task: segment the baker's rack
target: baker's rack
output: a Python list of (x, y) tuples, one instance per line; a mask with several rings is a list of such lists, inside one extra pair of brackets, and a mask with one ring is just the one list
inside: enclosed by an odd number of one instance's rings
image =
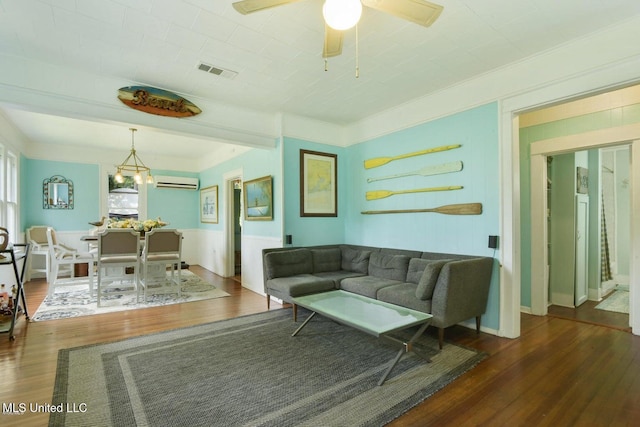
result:
[[(15, 292), (10, 289), (6, 289), (9, 299), (11, 299), (13, 304), (10, 308), (11, 313), (4, 315), (10, 318), (9, 322), (3, 322), (0, 331), (0, 333), (8, 333), (11, 341), (15, 340), (14, 329), (16, 321), (20, 312), (24, 313), (26, 320), (29, 320), (23, 283), (24, 276), (27, 264), (28, 256), (30, 245), (28, 242), (23, 244), (14, 244), (0, 251), (0, 266), (8, 265), (12, 265), (15, 278)], [(24, 260), (21, 270), (19, 273), (18, 264), (18, 260)], [(9, 307), (0, 307), (2, 309), (9, 311)], [(8, 328), (5, 327), (5, 323), (8, 323)]]

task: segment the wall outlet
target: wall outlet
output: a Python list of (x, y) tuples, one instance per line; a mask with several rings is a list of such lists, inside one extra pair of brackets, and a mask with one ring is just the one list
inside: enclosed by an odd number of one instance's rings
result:
[(498, 247), (498, 236), (494, 235), (490, 235), (488, 239), (488, 247), (493, 249), (497, 249)]

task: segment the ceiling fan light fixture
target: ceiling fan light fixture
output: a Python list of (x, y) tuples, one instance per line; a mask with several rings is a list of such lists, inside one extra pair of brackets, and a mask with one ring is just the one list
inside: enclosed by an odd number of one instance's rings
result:
[(333, 29), (341, 31), (349, 29), (357, 24), (362, 14), (362, 5), (360, 0), (326, 0), (323, 6), (323, 14), (326, 24)]

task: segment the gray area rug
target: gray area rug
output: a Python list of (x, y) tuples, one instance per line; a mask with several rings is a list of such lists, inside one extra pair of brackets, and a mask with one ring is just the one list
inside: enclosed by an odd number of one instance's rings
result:
[[(280, 426), (381, 426), (396, 418), (431, 395), (480, 362), (486, 355), (448, 343), (440, 353), (437, 341), (424, 335), (416, 347), (423, 356), (431, 357), (431, 364), (412, 353), (403, 357), (382, 387), (376, 384), (391, 360), (397, 353), (399, 344), (375, 338), (317, 315), (295, 338), (290, 335), (300, 323), (293, 323), (290, 308), (247, 316), (110, 343), (60, 350), (52, 403), (85, 408), (84, 412), (50, 414), (50, 426)], [(309, 313), (301, 309), (301, 319)]]
[[(102, 296), (101, 306), (97, 308), (97, 296), (94, 289), (94, 295), (90, 295), (88, 278), (78, 278), (68, 279), (60, 285), (54, 288), (54, 293), (52, 297), (47, 296), (32, 317), (32, 321), (44, 321), (99, 314), (121, 311), (182, 303), (229, 296), (227, 292), (219, 289), (188, 270), (181, 270), (181, 294), (180, 298), (176, 293), (161, 293), (148, 295), (146, 302), (138, 302), (136, 293), (122, 294), (115, 292), (111, 295)], [(125, 290), (134, 289), (130, 283), (123, 281), (121, 288)]]

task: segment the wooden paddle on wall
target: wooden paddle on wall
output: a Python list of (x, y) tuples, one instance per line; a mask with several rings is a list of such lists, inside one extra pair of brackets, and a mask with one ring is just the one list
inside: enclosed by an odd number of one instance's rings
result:
[(393, 195), (423, 192), (447, 191), (454, 190), (458, 190), (464, 188), (461, 186), (444, 186), (442, 187), (435, 187), (425, 188), (406, 190), (399, 190), (395, 191), (387, 190), (374, 190), (366, 192), (366, 200), (375, 200), (385, 198)]
[(406, 158), (449, 150), (461, 147), (460, 143), (453, 145), (447, 145), (433, 148), (410, 153), (400, 155), (391, 157), (382, 157), (370, 159), (364, 161), (364, 167), (367, 169), (378, 167), (386, 164), (394, 160), (404, 159)]
[(430, 212), (451, 215), (478, 215), (482, 213), (482, 203), (466, 203), (464, 204), (451, 204), (429, 209), (416, 209), (394, 210), (363, 211), (362, 214), (383, 214), (406, 213), (413, 213)]
[(428, 176), (433, 175), (442, 174), (461, 171), (463, 167), (462, 161), (456, 161), (454, 162), (444, 163), (439, 165), (427, 166), (419, 170), (403, 173), (381, 177), (368, 178), (367, 181), (368, 183), (376, 181), (396, 178), (414, 175)]

